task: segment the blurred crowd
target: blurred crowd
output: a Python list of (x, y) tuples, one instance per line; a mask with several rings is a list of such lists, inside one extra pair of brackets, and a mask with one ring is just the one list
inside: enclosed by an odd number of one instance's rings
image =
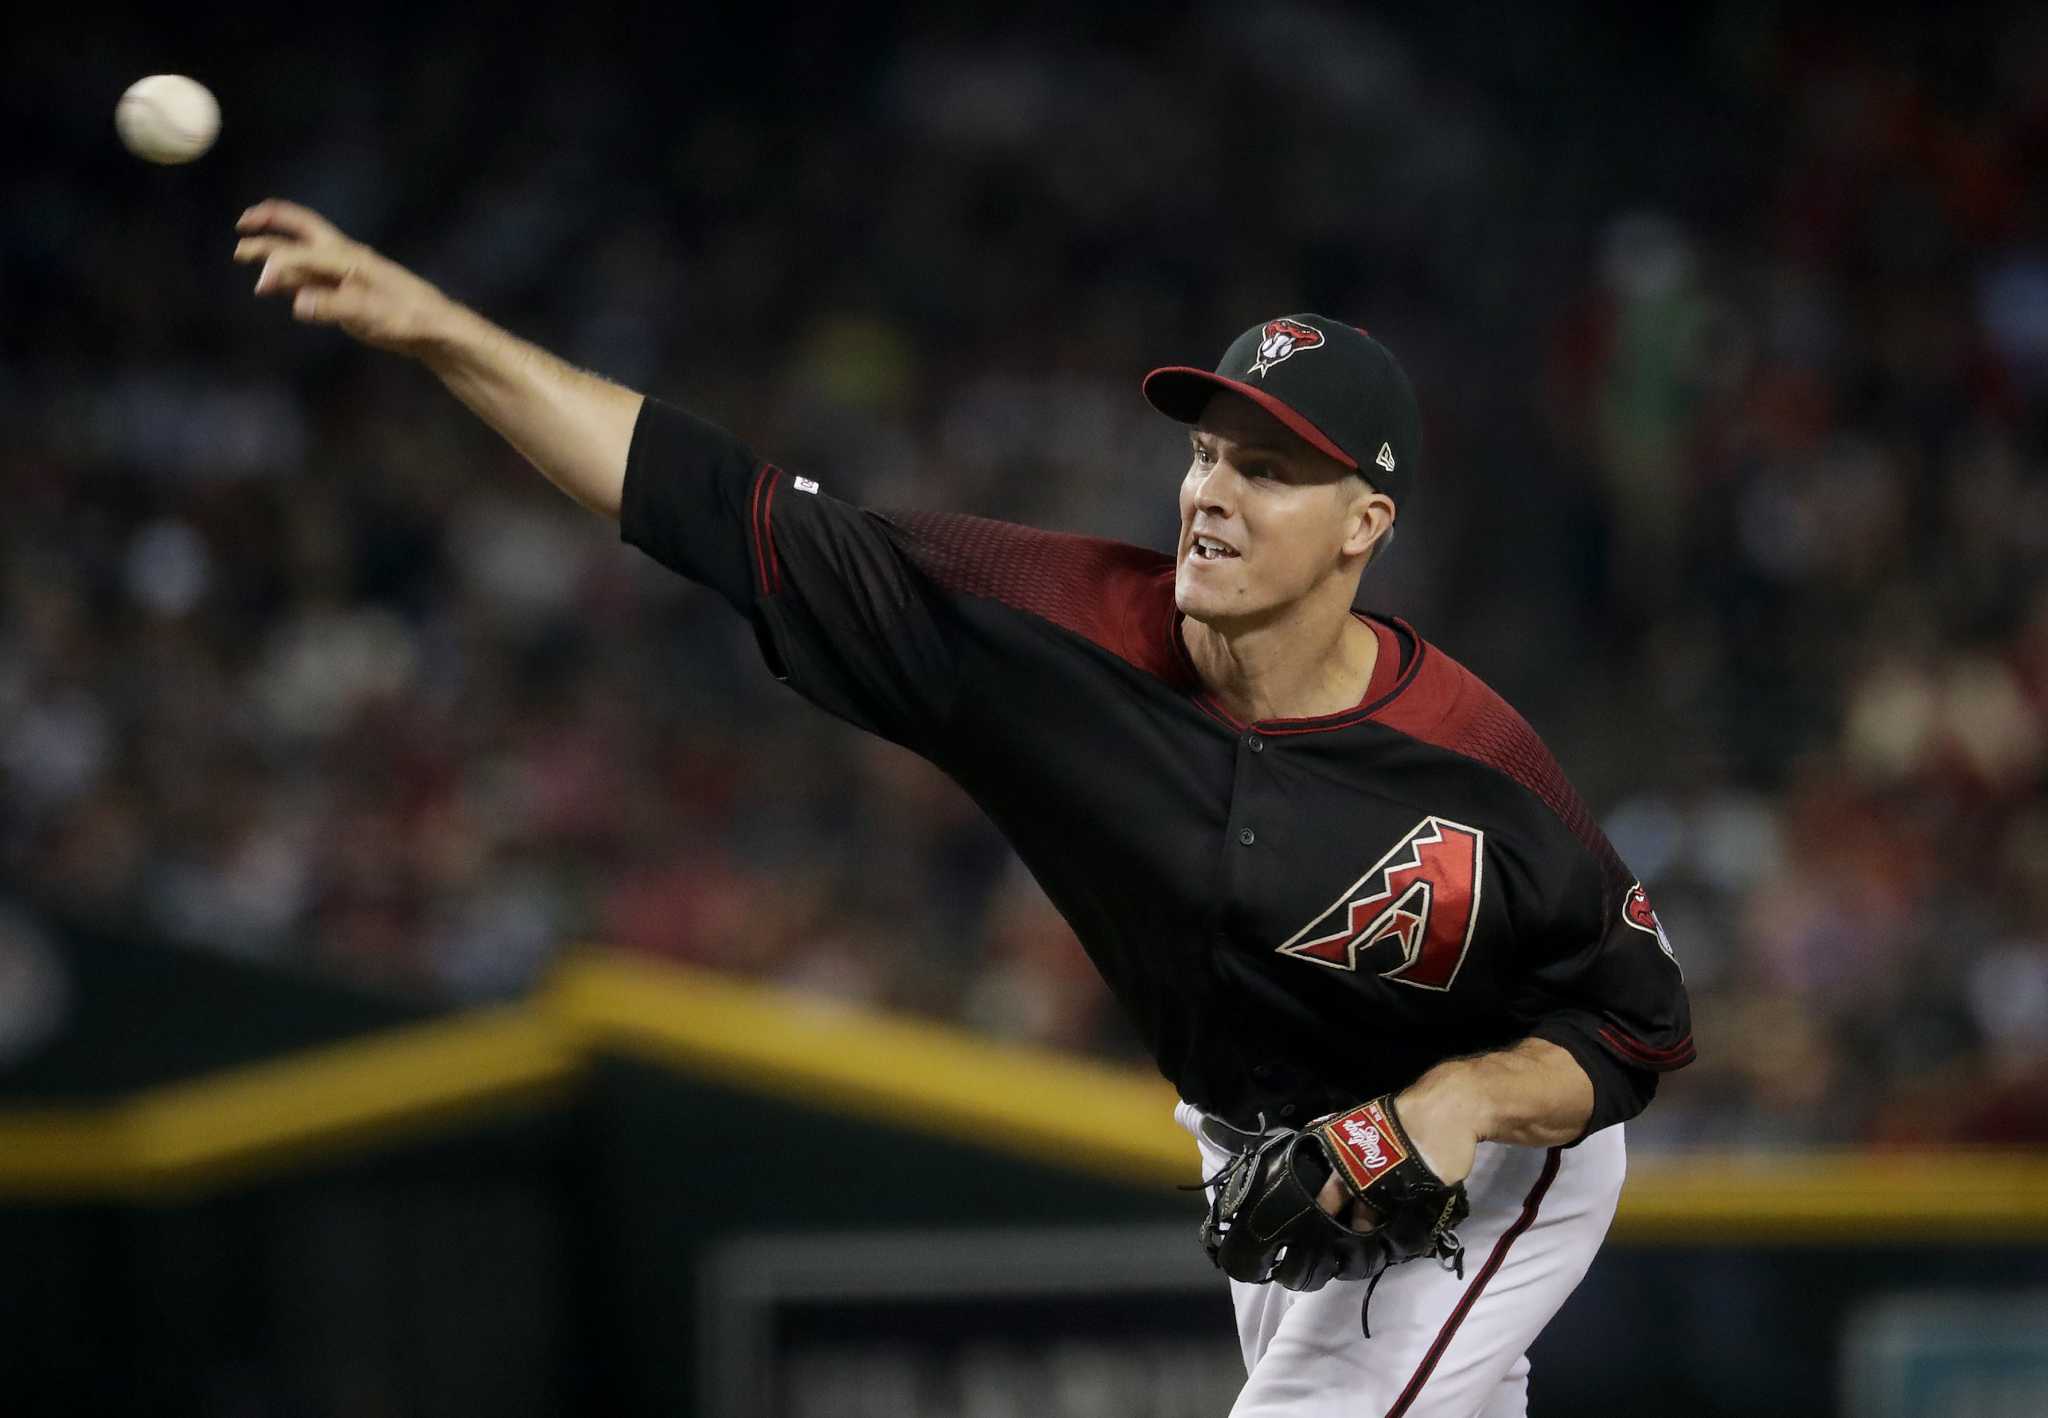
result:
[(145, 171), (113, 148), (112, 96), (158, 60), (147, 33), (97, 32), (109, 93), (61, 91), (20, 48), (0, 68), (30, 130), (0, 218), (0, 408), (9, 431), (0, 548), (0, 886), (15, 921), (74, 922), (458, 1002), (519, 992), (570, 942), (605, 941), (1048, 1044), (1130, 1056), (1129, 1036), (1059, 918), (961, 793), (914, 758), (827, 721), (771, 681), (742, 622), (557, 495), (415, 369), (292, 324), (228, 263), (234, 213), (269, 192), (299, 198), (565, 358), (687, 403), (861, 502), (964, 510), (1166, 545), (1180, 469), (1177, 435), (1136, 393), (1154, 363), (1208, 363), (1252, 319), (1307, 308), (1358, 319), (1404, 356), (1428, 417), (1423, 492), (1362, 591), (1490, 679), (1537, 724), (1651, 892), (1691, 983), (1701, 1055), (1637, 1129), (1658, 1142), (2048, 1141), (2048, 87), (2048, 28), (2022, 6), (1942, 29), (1799, 25), (1737, 5), (1651, 30), (1494, 7), (1378, 21), (1345, 9), (1212, 6), (1169, 28), (1058, 8), (997, 34), (799, 6), (647, 43), (623, 21), (561, 19), (536, 41), (420, 18), (405, 45), (219, 29), (213, 83), (228, 115), (221, 149), (190, 171)]

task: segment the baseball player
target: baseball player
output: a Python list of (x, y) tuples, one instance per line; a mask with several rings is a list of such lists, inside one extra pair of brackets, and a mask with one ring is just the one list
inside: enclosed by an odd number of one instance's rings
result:
[(1410, 385), (1388, 349), (1360, 329), (1310, 313), (1265, 321), (1240, 335), (1216, 367), (1154, 370), (1143, 393), (1189, 432), (1174, 554), (947, 513), (867, 511), (768, 461), (713, 424), (570, 367), (499, 329), (301, 207), (267, 200), (242, 216), (236, 260), (261, 265), (256, 292), (289, 296), (296, 317), (417, 358), (570, 497), (619, 522), (622, 538), (722, 596), (751, 623), (772, 673), (828, 712), (918, 752), (952, 775), (999, 826), (1070, 923), (1182, 1102), (1212, 1186), (1202, 1241), (1229, 1273), (1248, 1376), (1234, 1414), (1501, 1418), (1525, 1412), (1526, 1349), (1589, 1266), (1611, 1218), (1624, 1174), (1623, 1124), (1693, 1052), (1682, 977), (1649, 903), (1531, 728), (1476, 677), (1401, 621), (1354, 611), (1355, 588), (1417, 485), (1420, 422)]

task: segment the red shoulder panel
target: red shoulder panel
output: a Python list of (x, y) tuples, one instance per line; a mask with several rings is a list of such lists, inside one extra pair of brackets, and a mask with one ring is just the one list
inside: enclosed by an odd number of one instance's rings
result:
[(957, 595), (994, 600), (1078, 634), (1139, 669), (1177, 687), (1187, 687), (1190, 675), (1174, 634), (1173, 562), (1160, 552), (1100, 538), (1057, 533), (958, 513), (880, 513), (900, 535), (900, 544), (911, 563), (941, 587)]
[(1372, 717), (1377, 721), (1412, 737), (1481, 762), (1517, 782), (1543, 802), (1590, 852), (1609, 878), (1625, 885), (1631, 878), (1589, 810), (1533, 728), (1501, 697), (1458, 662), (1431, 645), (1413, 683)]

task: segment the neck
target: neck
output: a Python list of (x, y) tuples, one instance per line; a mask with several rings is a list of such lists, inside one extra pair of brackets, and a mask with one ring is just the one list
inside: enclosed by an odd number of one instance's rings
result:
[(1246, 722), (1275, 719), (1317, 717), (1351, 708), (1364, 697), (1378, 658), (1378, 637), (1346, 604), (1332, 608), (1297, 607), (1293, 613), (1249, 627), (1184, 620), (1182, 630), (1189, 656), (1204, 687), (1231, 715)]

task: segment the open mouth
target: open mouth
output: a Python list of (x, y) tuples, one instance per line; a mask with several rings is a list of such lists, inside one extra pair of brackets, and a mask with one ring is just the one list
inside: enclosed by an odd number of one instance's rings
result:
[(1236, 558), (1240, 553), (1221, 542), (1207, 536), (1197, 536), (1190, 549), (1190, 554), (1202, 560), (1209, 561)]

